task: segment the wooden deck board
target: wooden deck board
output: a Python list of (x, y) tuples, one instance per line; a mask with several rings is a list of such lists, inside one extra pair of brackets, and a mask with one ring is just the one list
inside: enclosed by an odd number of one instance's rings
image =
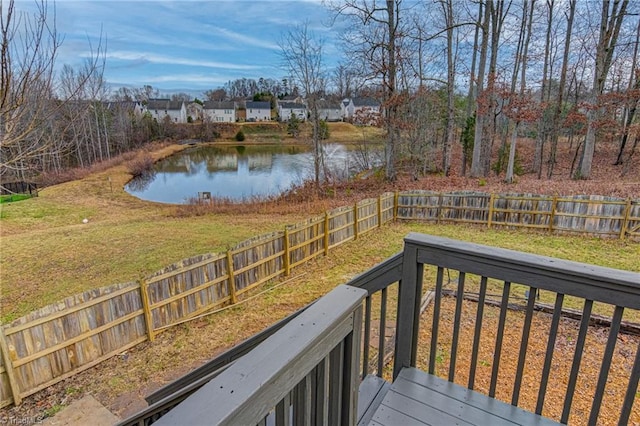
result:
[(409, 424), (434, 425), (450, 425), (454, 424), (465, 425), (531, 425), (542, 426), (559, 424), (548, 419), (481, 394), (413, 368), (405, 368), (391, 386), (371, 419), (370, 425), (377, 424), (386, 425)]

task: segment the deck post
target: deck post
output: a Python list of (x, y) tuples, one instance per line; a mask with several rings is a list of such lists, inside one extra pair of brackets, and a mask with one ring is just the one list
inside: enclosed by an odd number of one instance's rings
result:
[(397, 329), (402, 332), (396, 332), (395, 358), (394, 362), (393, 375), (394, 381), (402, 369), (406, 367), (415, 366), (416, 362), (418, 329), (419, 313), (419, 305), (421, 300), (422, 284), (422, 265), (418, 265), (417, 254), (418, 250), (415, 245), (409, 244), (405, 240), (405, 246), (403, 254), (403, 265), (402, 278), (399, 284), (397, 321)]

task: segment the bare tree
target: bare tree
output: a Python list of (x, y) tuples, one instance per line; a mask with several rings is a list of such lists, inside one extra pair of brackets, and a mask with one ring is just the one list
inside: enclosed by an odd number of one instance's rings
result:
[(520, 88), (518, 96), (520, 105), (517, 106), (517, 110), (514, 119), (515, 122), (511, 141), (505, 181), (509, 183), (513, 183), (517, 139), (520, 123), (528, 118), (528, 108), (524, 107), (529, 103), (525, 98), (526, 86), (526, 74), (528, 58), (528, 47), (530, 43), (532, 32), (532, 25), (535, 0), (531, 0), (530, 5), (528, 0), (524, 0), (522, 11), (521, 25), (518, 45), (515, 62), (512, 89), (514, 93), (519, 69), (521, 73), (520, 80)]
[[(61, 166), (63, 156), (69, 148), (63, 139), (69, 126), (59, 124), (66, 106), (81, 96), (103, 101), (105, 94), (104, 81), (102, 77), (103, 61), (101, 40), (90, 59), (85, 62), (80, 72), (73, 74), (73, 89), (63, 95), (63, 99), (57, 99), (54, 75), (56, 55), (61, 43), (56, 31), (55, 18), (55, 7), (50, 7), (46, 0), (38, 0), (34, 13), (16, 12), (14, 0), (0, 2), (0, 31), (2, 35), (0, 69), (0, 176), (10, 176), (25, 179), (28, 172), (38, 167), (42, 169), (42, 161), (50, 161)], [(99, 111), (91, 110), (93, 114), (90, 128), (85, 127), (88, 123), (80, 127), (85, 134), (92, 132), (98, 143), (92, 147), (102, 159), (110, 155), (106, 138), (105, 122), (101, 121)], [(69, 116), (73, 121), (77, 117)]]
[(49, 114), (53, 89), (53, 76), (56, 53), (61, 43), (56, 33), (55, 22), (50, 22), (48, 5), (44, 0), (36, 3), (37, 8), (32, 16), (22, 13), (16, 12), (14, 0), (10, 0), (6, 5), (6, 12), (4, 2), (0, 3), (0, 20), (2, 36), (0, 72), (0, 177), (10, 173), (23, 179), (29, 165), (29, 160), (41, 154), (48, 147), (41, 143), (44, 135), (40, 131), (44, 118)]
[(402, 0), (387, 0), (380, 2), (373, 0), (349, 0), (343, 1), (325, 0), (325, 4), (331, 8), (339, 15), (346, 16), (354, 22), (353, 31), (348, 38), (347, 44), (351, 50), (350, 55), (360, 60), (367, 65), (369, 74), (368, 78), (381, 84), (385, 122), (387, 129), (387, 138), (385, 146), (385, 171), (387, 180), (395, 180), (396, 176), (395, 161), (400, 138), (399, 109), (401, 102), (401, 98), (398, 94), (398, 74), (401, 67), (399, 63), (402, 59), (398, 49), (401, 44), (402, 33), (400, 29), (400, 15)]
[(552, 177), (556, 160), (556, 156), (561, 120), (561, 116), (564, 99), (564, 93), (566, 89), (567, 74), (572, 33), (577, 1), (575, 0), (569, 0), (568, 5), (568, 13), (566, 14), (567, 26), (565, 37), (565, 42), (558, 92), (552, 118), (552, 124), (550, 136), (550, 140), (551, 144), (547, 172), (547, 179)]
[(578, 169), (574, 172), (574, 178), (581, 179), (586, 179), (590, 177), (594, 151), (595, 151), (596, 127), (602, 111), (598, 106), (598, 98), (603, 93), (605, 85), (622, 25), (626, 15), (629, 0), (602, 0), (598, 43), (596, 47), (595, 66), (590, 99), (590, 105), (587, 114), (587, 132)]
[(476, 177), (485, 176), (483, 165), (483, 150), (482, 141), (484, 140), (485, 122), (488, 118), (488, 100), (484, 88), (484, 83), (486, 67), (486, 62), (488, 50), (489, 32), (489, 28), (491, 17), (492, 0), (487, 0), (484, 6), (483, 17), (478, 16), (478, 25), (482, 31), (478, 69), (475, 85), (477, 89), (476, 104), (477, 102), (476, 111), (475, 129), (471, 171), (471, 176)]
[(312, 127), (312, 142), (314, 150), (314, 174), (316, 187), (320, 185), (320, 173), (323, 161), (322, 139), (320, 133), (320, 120), (318, 108), (319, 95), (324, 91), (323, 41), (310, 32), (307, 23), (292, 29), (285, 34), (280, 42), (282, 60), (295, 83), (300, 85), (307, 102), (310, 113), (310, 120)]
[(640, 70), (637, 66), (638, 52), (640, 41), (640, 19), (638, 21), (631, 64), (631, 73), (629, 73), (629, 80), (627, 89), (628, 97), (629, 98), (622, 117), (623, 125), (623, 132), (615, 165), (619, 165), (623, 163), (623, 157), (629, 136), (631, 126), (636, 115), (639, 98), (638, 94), (640, 93)]
[(203, 92), (207, 100), (212, 101), (223, 101), (227, 98), (227, 94), (224, 88), (217, 88), (219, 89), (214, 89)]

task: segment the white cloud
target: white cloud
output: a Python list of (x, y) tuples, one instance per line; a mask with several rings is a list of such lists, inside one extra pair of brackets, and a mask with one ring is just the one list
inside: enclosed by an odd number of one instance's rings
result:
[[(186, 66), (195, 66), (213, 68), (240, 70), (252, 70), (262, 68), (255, 65), (247, 65), (235, 63), (222, 62), (199, 59), (193, 59), (169, 56), (152, 53), (148, 53), (128, 51), (108, 51), (106, 55), (107, 59), (141, 62), (160, 64), (166, 64)], [(83, 55), (88, 58), (89, 54), (86, 53)]]

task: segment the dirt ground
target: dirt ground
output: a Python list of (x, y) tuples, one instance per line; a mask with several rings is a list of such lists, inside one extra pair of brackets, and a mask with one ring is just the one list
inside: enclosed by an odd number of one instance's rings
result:
[[(266, 295), (250, 309), (238, 307), (221, 323), (214, 316), (166, 331), (153, 343), (147, 342), (27, 398), (17, 407), (10, 407), (0, 410), (0, 424), (11, 424), (12, 419), (20, 419), (21, 424), (31, 424), (44, 417), (51, 416), (89, 393), (118, 417), (125, 418), (145, 407), (144, 396), (202, 364), (227, 348), (260, 330), (322, 294), (298, 284), (298, 288), (304, 293), (294, 298), (274, 298)], [(431, 175), (414, 179), (410, 174), (402, 173), (396, 183), (386, 183), (379, 179), (352, 183), (349, 190), (334, 191), (319, 203), (304, 202), (302, 193), (288, 195), (287, 203), (279, 203), (282, 209), (297, 201), (308, 204), (311, 214), (316, 214), (319, 206), (324, 208), (343, 205), (388, 190), (426, 189), (436, 191), (470, 190), (486, 192), (534, 193), (551, 195), (594, 194), (609, 196), (640, 198), (640, 153), (636, 156), (635, 163), (628, 166), (614, 166), (616, 152), (614, 147), (600, 146), (595, 156), (591, 180), (569, 180), (573, 152), (566, 148), (560, 150), (556, 172), (551, 179), (538, 179), (536, 175), (529, 173), (518, 177), (515, 184), (505, 184), (501, 175), (480, 179), (460, 176), (459, 161), (455, 160), (451, 177)], [(302, 267), (295, 277), (303, 283), (306, 275), (320, 274), (341, 256), (336, 253), (327, 265), (322, 259), (311, 265)], [(519, 155), (525, 170), (530, 170), (533, 145), (525, 142), (520, 145)], [(638, 347), (637, 338), (629, 338), (629, 347)], [(549, 412), (556, 412), (551, 399)], [(149, 370), (147, 378), (140, 370)], [(269, 316), (260, 313), (269, 310)], [(600, 342), (596, 335), (594, 345)], [(135, 379), (127, 381), (128, 374)], [(237, 208), (220, 206), (220, 209)], [(572, 332), (568, 326), (567, 333)]]

